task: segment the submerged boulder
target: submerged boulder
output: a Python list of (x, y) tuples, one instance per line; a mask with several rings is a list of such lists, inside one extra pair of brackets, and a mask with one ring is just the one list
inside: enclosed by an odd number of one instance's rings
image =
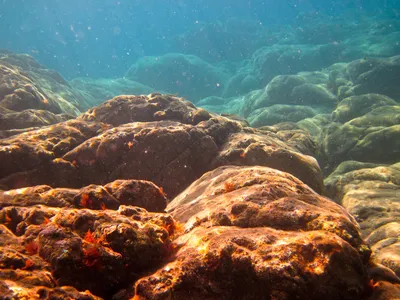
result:
[(135, 286), (135, 295), (146, 299), (161, 298), (171, 295), (177, 299), (234, 299), (238, 298), (255, 299), (262, 297), (269, 297), (273, 299), (318, 299), (323, 297), (327, 299), (358, 299), (365, 291), (366, 277), (365, 268), (369, 255), (368, 249), (361, 239), (354, 219), (338, 205), (318, 195), (303, 183), (287, 173), (263, 167), (221, 167), (202, 176), (170, 203), (167, 208), (170, 214), (185, 224), (187, 233), (177, 239), (176, 243), (182, 245), (176, 254), (175, 259), (153, 274), (138, 281)]
[(400, 233), (400, 163), (388, 166), (379, 166), (352, 161), (348, 161), (342, 163), (325, 181), (327, 195), (345, 207), (356, 219), (359, 223), (363, 237), (373, 250), (373, 258), (378, 262), (393, 270), (400, 277), (400, 245), (399, 241)]
[(16, 54), (0, 52), (0, 107), (8, 109), (17, 112), (27, 109), (33, 109), (46, 110), (56, 114), (65, 113), (74, 116), (80, 115), (80, 111), (90, 108), (85, 98), (80, 92), (71, 87), (67, 81), (59, 74), (56, 71), (47, 69), (35, 61), (31, 56), (22, 54)]
[(188, 55), (176, 53), (170, 53), (157, 57), (144, 57), (139, 59), (127, 72), (125, 76), (129, 79), (133, 80), (152, 87), (159, 90), (171, 93), (177, 93), (182, 96), (188, 97), (195, 102), (205, 97), (214, 95), (215, 96), (221, 95), (225, 84), (228, 79), (228, 74), (221, 69), (210, 64), (198, 57), (193, 55)]
[[(7, 189), (46, 184), (56, 187), (80, 187), (91, 184), (102, 184), (119, 179), (138, 179), (149, 180), (162, 187), (168, 196), (173, 197), (206, 172), (217, 166), (229, 164), (274, 166), (281, 170), (294, 173), (318, 191), (322, 191), (322, 179), (317, 162), (308, 155), (313, 151), (307, 150), (308, 146), (296, 148), (289, 141), (294, 141), (293, 135), (280, 135), (270, 131), (255, 131), (234, 120), (211, 114), (182, 99), (167, 95), (153, 94), (148, 96), (120, 96), (90, 110), (77, 119), (10, 137), (1, 141), (0, 157), (8, 162), (0, 172), (0, 185)], [(251, 141), (246, 145), (236, 145), (240, 138)], [(20, 157), (24, 157), (24, 163), (19, 165), (12, 163)]]

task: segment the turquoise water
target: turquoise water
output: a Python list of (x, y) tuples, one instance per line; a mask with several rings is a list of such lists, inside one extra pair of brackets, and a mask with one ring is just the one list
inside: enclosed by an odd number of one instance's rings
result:
[[(307, 41), (299, 41), (293, 34), (293, 29), (313, 25), (317, 26), (315, 34), (318, 35), (318, 24), (324, 24), (336, 18), (339, 24), (360, 22), (362, 18), (375, 17), (385, 20), (397, 20), (400, 9), (400, 3), (394, 0), (366, 1), (307, 1), (303, 0), (277, 1), (268, 0), (238, 1), (213, 1), (209, 0), (197, 1), (170, 0), (166, 1), (157, 0), (143, 1), (114, 0), (94, 1), (84, 0), (56, 1), (40, 0), (33, 1), (11, 0), (3, 0), (0, 4), (0, 35), (1, 47), (13, 51), (30, 54), (47, 67), (55, 69), (68, 79), (76, 77), (121, 77), (136, 60), (142, 56), (159, 55), (172, 52), (177, 53), (194, 54), (209, 62), (239, 62), (250, 57), (257, 48), (274, 43), (285, 43), (308, 44)], [(274, 30), (277, 25), (283, 34), (271, 41), (261, 32)], [(335, 36), (338, 40), (350, 32), (344, 31)]]

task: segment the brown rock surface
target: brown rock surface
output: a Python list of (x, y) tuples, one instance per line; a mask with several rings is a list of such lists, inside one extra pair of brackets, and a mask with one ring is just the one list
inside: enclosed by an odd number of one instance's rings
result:
[[(57, 170), (56, 166), (61, 166), (63, 162), (55, 159), (61, 157), (66, 153), (86, 140), (102, 131), (102, 128), (108, 128), (107, 125), (99, 123), (90, 123), (78, 120), (72, 120), (12, 136), (8, 138), (0, 140), (0, 160), (2, 164), (0, 171), (0, 178), (5, 179), (12, 183), (8, 188), (36, 185), (35, 182), (21, 183), (19, 179), (23, 181), (26, 174), (33, 170), (40, 174), (32, 177), (40, 180), (41, 175), (45, 182), (51, 184), (54, 180), (69, 181), (76, 181), (73, 175), (62, 177), (62, 171)], [(65, 172), (69, 171), (74, 173), (73, 166), (69, 163), (65, 162), (61, 169)], [(61, 175), (54, 176), (57, 172)], [(71, 185), (76, 186), (76, 183)]]
[(85, 100), (85, 97), (78, 91), (73, 88), (56, 72), (45, 68), (39, 64), (29, 55), (0, 52), (0, 107), (8, 109), (17, 112), (27, 109), (32, 109), (47, 110), (56, 114), (64, 113), (74, 116), (80, 115), (80, 110), (84, 110), (89, 107)]
[(32, 127), (38, 127), (45, 126), (62, 122), (72, 118), (73, 117), (65, 114), (55, 114), (51, 112), (44, 110), (38, 110), (29, 109), (19, 112), (10, 112), (6, 113), (0, 112), (0, 138), (6, 137), (7, 131), (14, 129), (28, 129)]
[(123, 124), (135, 122), (149, 122), (167, 120), (176, 121), (185, 124), (190, 124), (194, 125), (200, 122), (211, 118), (212, 114), (203, 109), (195, 107), (192, 103), (181, 98), (175, 97), (171, 95), (163, 95), (158, 93), (154, 93), (147, 96), (118, 96), (96, 107), (89, 110), (80, 116), (81, 119), (92, 121), (98, 121), (110, 124), (114, 126), (118, 126)]
[(171, 296), (175, 299), (259, 299), (263, 297), (270, 299), (361, 299), (369, 290), (366, 270), (370, 253), (360, 236), (356, 222), (343, 208), (331, 201), (318, 195), (311, 189), (292, 175), (265, 167), (244, 167), (226, 166), (207, 173), (191, 185), (168, 205), (167, 211), (178, 220), (185, 223), (186, 233), (177, 239), (176, 243), (181, 246), (174, 260), (153, 274), (138, 281), (135, 287), (135, 299), (164, 299)]
[[(78, 293), (74, 288), (81, 291), (88, 290), (97, 295), (108, 299), (121, 289), (129, 285), (148, 271), (160, 266), (171, 254), (173, 250), (171, 237), (177, 233), (178, 226), (168, 214), (150, 213), (140, 207), (120, 205), (117, 211), (104, 208), (100, 210), (51, 207), (42, 204), (57, 206), (62, 203), (48, 203), (46, 197), (60, 197), (64, 194), (66, 202), (76, 199), (76, 191), (51, 190), (55, 193), (51, 196), (48, 187), (37, 187), (36, 191), (39, 195), (27, 190), (25, 194), (26, 198), (43, 196), (41, 205), (31, 203), (24, 206), (10, 206), (5, 197), (0, 197), (1, 208), (0, 217), (0, 278), (5, 282), (0, 287), (4, 295), (13, 295), (17, 299), (37, 293), (41, 295), (57, 295), (58, 299), (69, 296), (78, 299), (96, 299), (89, 293)], [(110, 184), (116, 194), (128, 201), (126, 192), (133, 192), (135, 183), (126, 182), (126, 186), (121, 181)], [(80, 194), (80, 203), (89, 203), (93, 198)], [(142, 185), (141, 193), (145, 196), (146, 183), (137, 182), (136, 186)], [(10, 195), (23, 194), (26, 191), (10, 191)], [(19, 285), (23, 290), (16, 296), (15, 290)], [(159, 190), (155, 188), (152, 196), (158, 196)]]
[[(310, 156), (299, 152), (304, 151), (311, 154), (313, 146), (311, 140), (304, 132), (274, 129), (259, 131), (244, 127), (237, 122), (223, 117), (213, 116), (177, 97), (156, 94), (149, 96), (121, 96), (113, 99), (83, 115), (80, 119), (72, 120), (6, 138), (0, 141), (0, 158), (7, 162), (0, 173), (0, 185), (7, 189), (46, 184), (55, 187), (79, 187), (91, 184), (102, 184), (119, 179), (137, 179), (150, 180), (163, 188), (168, 196), (173, 197), (206, 172), (215, 167), (228, 164), (245, 165), (262, 165), (271, 166), (294, 174), (320, 192), (323, 187), (321, 174), (317, 162)], [(116, 124), (130, 122), (113, 128), (105, 123), (97, 123), (92, 120), (97, 120)], [(146, 122), (138, 122), (137, 111), (143, 117)], [(123, 115), (118, 118), (117, 110)], [(247, 144), (240, 141), (247, 140)], [(295, 147), (297, 141), (299, 146)]]
[(359, 223), (363, 236), (370, 245), (373, 251), (373, 258), (378, 262), (393, 270), (400, 277), (400, 244), (399, 240), (400, 234), (400, 163), (389, 166), (381, 166), (373, 167), (361, 163), (351, 162), (342, 163), (325, 181), (328, 195), (344, 206), (356, 219)]
[(80, 189), (60, 188), (53, 189), (49, 186), (43, 185), (5, 191), (0, 191), (0, 208), (11, 206), (16, 206), (22, 208), (41, 204), (52, 207), (85, 208), (98, 210), (106, 208), (113, 209), (117, 209), (121, 205), (138, 206), (152, 212), (163, 212), (167, 204), (166, 197), (159, 187), (150, 182), (141, 180), (117, 180), (104, 186), (92, 185)]
[(175, 299), (262, 299), (360, 299), (364, 291), (365, 277), (363, 263), (356, 250), (338, 236), (316, 231), (301, 232), (276, 230), (269, 228), (243, 228), (218, 226), (210, 228), (199, 227), (178, 239), (186, 244), (177, 253), (175, 261), (168, 264), (151, 276), (140, 279), (136, 285), (136, 299), (166, 299), (171, 296)]

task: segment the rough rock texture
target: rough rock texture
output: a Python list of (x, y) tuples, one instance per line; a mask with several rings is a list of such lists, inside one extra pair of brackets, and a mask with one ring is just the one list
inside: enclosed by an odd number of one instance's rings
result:
[(8, 111), (4, 111), (4, 110), (0, 112), (0, 138), (7, 136), (7, 131), (11, 129), (23, 129), (28, 130), (32, 127), (40, 127), (58, 123), (74, 118), (72, 116), (65, 114), (55, 114), (46, 110), (39, 110), (27, 109), (20, 112)]
[(140, 299), (162, 299), (170, 295), (177, 299), (259, 299), (261, 295), (269, 299), (358, 299), (365, 293), (367, 281), (365, 267), (370, 253), (360, 237), (356, 222), (343, 208), (317, 194), (303, 183), (287, 173), (264, 167), (221, 167), (204, 175), (170, 203), (166, 209), (178, 220), (184, 222), (187, 233), (179, 238), (176, 242), (182, 245), (173, 261), (149, 276), (139, 280), (136, 285), (136, 296)]
[(79, 180), (76, 176), (74, 167), (71, 163), (61, 160), (56, 160), (86, 140), (96, 135), (104, 129), (110, 127), (100, 123), (91, 123), (78, 120), (71, 120), (69, 121), (18, 134), (5, 139), (0, 140), (0, 160), (2, 164), (0, 171), (0, 178), (14, 182), (14, 186), (24, 186), (37, 185), (33, 182), (18, 182), (19, 178), (25, 178), (25, 175), (33, 170), (38, 170), (42, 177), (46, 179), (48, 183), (58, 182), (58, 185), (71, 186), (76, 186)]
[(163, 212), (167, 204), (166, 198), (162, 190), (151, 182), (139, 180), (117, 180), (104, 186), (92, 185), (79, 189), (61, 188), (52, 188), (46, 185), (29, 187), (21, 189), (4, 191), (0, 191), (0, 207), (11, 206), (25, 207), (42, 204), (53, 207), (86, 208), (97, 210), (108, 208), (113, 209), (117, 209), (121, 205), (139, 206), (151, 212)]
[[(257, 131), (244, 127), (240, 123), (228, 118), (213, 115), (202, 109), (198, 109), (188, 102), (179, 98), (167, 95), (153, 94), (149, 96), (120, 96), (90, 110), (77, 119), (17, 135), (1, 140), (0, 158), (7, 162), (0, 172), (0, 184), (7, 189), (46, 184), (56, 187), (79, 187), (91, 184), (104, 184), (119, 179), (140, 179), (149, 180), (162, 187), (168, 196), (173, 197), (206, 172), (216, 166), (227, 164), (250, 165), (258, 164), (275, 166), (280, 169), (294, 174), (308, 183), (317, 191), (322, 191), (322, 179), (317, 162), (309, 154), (313, 152), (311, 141), (301, 137), (300, 131), (280, 134), (269, 131)], [(248, 140), (247, 144), (237, 144), (241, 138)], [(19, 160), (21, 164), (14, 165)]]
[[(46, 186), (4, 192), (0, 193), (0, 277), (3, 281), (0, 287), (2, 294), (17, 299), (23, 299), (23, 295), (33, 295), (37, 293), (46, 299), (98, 299), (88, 292), (78, 293), (74, 288), (81, 291), (90, 290), (93, 294), (109, 299), (121, 289), (129, 285), (150, 270), (161, 265), (172, 253), (172, 236), (176, 234), (178, 226), (170, 216), (164, 213), (149, 213), (143, 207), (118, 205), (123, 203), (157, 205), (154, 199), (162, 199), (165, 207), (165, 198), (157, 187), (148, 182), (118, 181), (103, 187), (88, 186), (79, 191), (64, 189), (52, 189)], [(142, 197), (146, 200), (135, 201), (134, 197)], [(16, 290), (19, 285), (22, 291)], [(60, 298), (45, 298), (51, 296)]]
[(400, 150), (400, 107), (397, 102), (383, 95), (375, 94), (366, 94), (359, 96), (354, 96), (343, 99), (338, 105), (331, 115), (319, 115), (298, 122), (298, 126), (303, 129), (308, 131), (313, 137), (318, 145), (317, 158), (324, 172), (328, 174), (334, 170), (340, 163), (349, 159), (364, 162), (386, 164), (394, 163), (398, 161)]
[(389, 166), (374, 166), (362, 163), (349, 161), (341, 164), (325, 181), (327, 195), (345, 207), (356, 219), (360, 225), (362, 234), (366, 241), (371, 245), (373, 252), (373, 258), (378, 262), (393, 270), (399, 277), (400, 275), (400, 192), (400, 163)]
[[(249, 129), (245, 132), (241, 132), (232, 134), (224, 145), (213, 163), (213, 168), (225, 165), (237, 165), (246, 166), (250, 165), (259, 166), (266, 166), (288, 172), (301, 179), (318, 192), (322, 192), (323, 188), (322, 183), (322, 176), (317, 161), (311, 156), (314, 149), (314, 145), (310, 137), (303, 132), (292, 130), (281, 130), (277, 127), (273, 128), (266, 128), (263, 130), (253, 130)], [(300, 154), (305, 153), (310, 155)]]
[(195, 125), (202, 121), (209, 120), (213, 115), (203, 109), (198, 109), (190, 102), (180, 98), (169, 95), (163, 95), (158, 93), (154, 93), (147, 96), (118, 96), (98, 106), (87, 111), (78, 118), (89, 121), (97, 121), (102, 122), (116, 126), (128, 123), (137, 122), (148, 122), (168, 120), (175, 121), (185, 124), (190, 124)]
[(89, 107), (83, 95), (78, 91), (74, 89), (56, 72), (45, 68), (39, 64), (30, 55), (15, 54), (0, 52), (0, 106), (16, 112), (22, 111), (26, 109), (32, 109), (47, 110), (56, 114), (65, 113), (76, 117), (81, 111)]

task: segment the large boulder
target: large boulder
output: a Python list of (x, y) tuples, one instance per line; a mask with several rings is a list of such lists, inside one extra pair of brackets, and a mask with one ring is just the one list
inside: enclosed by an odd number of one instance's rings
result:
[(326, 111), (330, 112), (332, 108), (336, 105), (336, 97), (326, 88), (324, 84), (320, 84), (308, 83), (305, 78), (299, 75), (279, 75), (281, 76), (274, 77), (263, 90), (253, 91), (246, 96), (246, 100), (243, 104), (242, 109), (242, 114), (246, 117), (255, 110), (259, 108), (268, 107), (275, 104), (300, 105), (305, 106), (309, 106), (322, 111)]
[(47, 110), (56, 114), (65, 113), (74, 116), (80, 115), (80, 111), (90, 108), (83, 94), (76, 90), (59, 74), (56, 71), (47, 69), (38, 63), (29, 55), (6, 53), (0, 51), (0, 107), (8, 109), (17, 112), (27, 109), (34, 109)]
[(354, 161), (348, 161), (342, 163), (325, 181), (327, 195), (331, 197), (346, 208), (356, 219), (359, 223), (363, 237), (372, 248), (373, 252), (373, 258), (378, 262), (393, 270), (400, 277), (400, 239), (400, 163), (389, 166), (367, 164)]
[[(279, 134), (272, 130), (258, 131), (242, 126), (241, 122), (208, 113), (179, 98), (166, 95), (155, 94), (147, 96), (125, 96), (117, 97), (87, 112), (77, 119), (24, 133), (11, 136), (0, 141), (0, 156), (6, 163), (0, 172), (0, 184), (6, 189), (46, 184), (56, 187), (80, 187), (91, 184), (104, 184), (119, 179), (140, 179), (152, 181), (163, 188), (169, 197), (173, 197), (206, 172), (217, 166), (229, 164), (272, 166), (284, 171), (291, 172), (320, 192), (323, 187), (321, 173), (317, 162), (311, 157), (312, 145), (306, 137), (298, 149), (295, 145), (301, 133)], [(24, 163), (14, 163), (22, 158)], [(246, 144), (239, 141), (246, 140)]]
[(364, 266), (368, 263), (369, 251), (361, 239), (355, 221), (342, 207), (318, 195), (300, 181), (286, 173), (263, 167), (228, 167), (219, 168), (204, 175), (176, 198), (168, 205), (167, 210), (181, 222), (185, 222), (186, 234), (178, 238), (176, 242), (182, 246), (177, 253), (174, 260), (153, 274), (138, 281), (135, 286), (135, 297), (148, 299), (161, 298), (171, 295), (177, 299), (234, 299), (238, 298), (255, 299), (262, 297), (269, 297), (273, 299), (339, 299), (358, 299), (365, 291), (365, 283), (367, 279)]
[[(111, 299), (113, 295), (153, 269), (161, 266), (173, 252), (172, 239), (175, 232), (176, 224), (172, 218), (164, 213), (150, 213), (139, 207), (121, 205), (116, 211), (105, 206), (97, 210), (89, 208), (91, 201), (105, 201), (106, 195), (105, 189), (90, 190), (90, 186), (74, 197), (75, 191), (68, 193), (67, 189), (55, 191), (48, 187), (37, 187), (36, 192), (31, 189), (23, 193), (16, 191), (0, 195), (0, 251), (0, 261), (1, 297), (8, 296), (14, 299), (26, 299), (23, 295), (34, 295), (34, 290), (41, 295), (54, 295), (45, 299)], [(43, 193), (49, 198), (52, 191), (59, 196), (65, 195), (68, 200), (77, 198), (80, 208), (52, 207), (53, 203), (57, 205), (62, 203), (56, 202), (40, 201)], [(11, 198), (17, 203), (20, 196), (27, 198), (36, 197), (39, 204), (30, 202), (23, 206), (14, 206), (6, 201)], [(151, 193), (156, 197), (160, 192), (156, 189)], [(28, 299), (40, 299), (36, 295)], [(76, 290), (87, 291), (81, 294)], [(19, 294), (15, 289), (18, 285)], [(101, 297), (95, 297), (91, 293)], [(101, 191), (105, 194), (100, 196)]]
[(297, 122), (307, 118), (310, 118), (317, 114), (315, 110), (308, 106), (294, 105), (290, 105), (276, 104), (271, 106), (257, 109), (250, 114), (247, 118), (251, 126), (256, 127), (260, 127), (268, 125), (272, 125), (283, 122)]
[(354, 85), (347, 93), (349, 95), (359, 95), (369, 93), (376, 93), (385, 95), (396, 100), (400, 100), (400, 88), (398, 84), (400, 77), (400, 56), (394, 56), (389, 58), (367, 58), (356, 60), (348, 64), (347, 68), (350, 77)]
[(225, 84), (228, 79), (228, 74), (222, 70), (193, 55), (187, 55), (174, 53), (170, 53), (159, 57), (144, 57), (138, 60), (127, 72), (125, 76), (129, 79), (136, 81), (159, 90), (187, 97), (195, 102), (205, 97), (214, 95), (216, 96), (221, 95)]

